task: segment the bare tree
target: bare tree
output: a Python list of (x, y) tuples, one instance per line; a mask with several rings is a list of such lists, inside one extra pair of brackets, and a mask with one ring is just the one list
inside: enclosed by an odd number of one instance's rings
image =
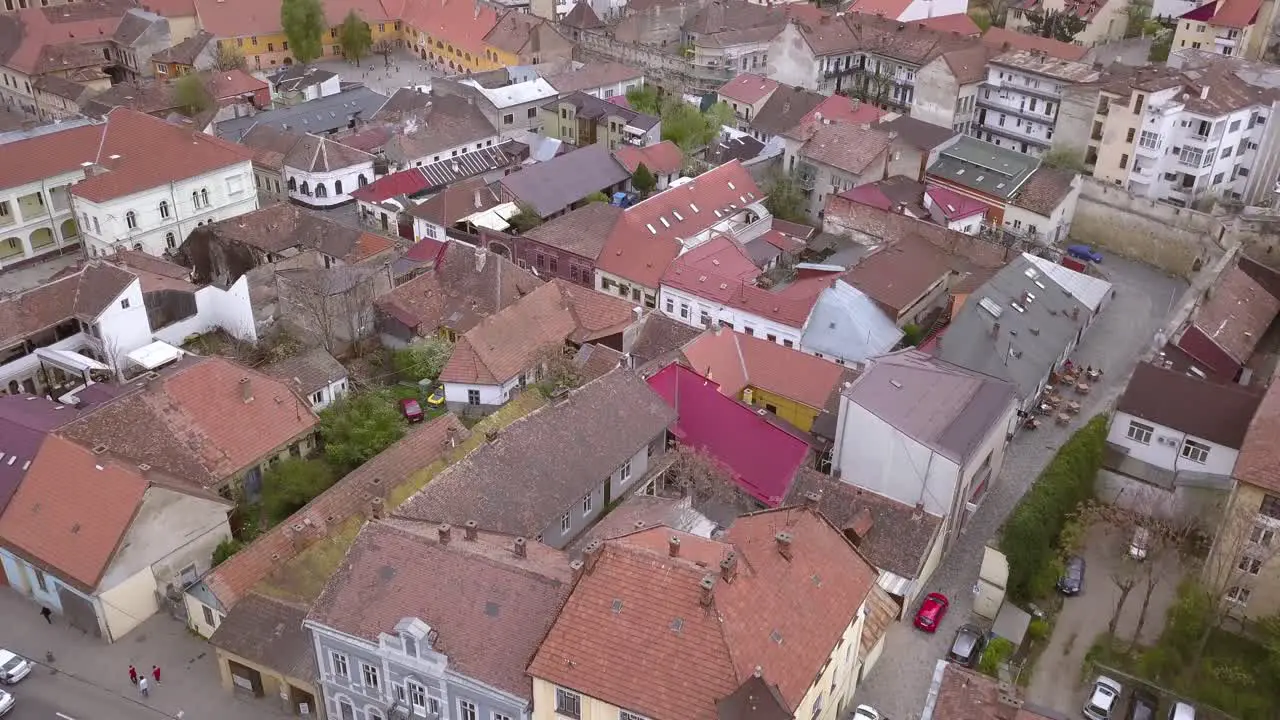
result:
[(1243, 607), (1262, 569), (1272, 561), (1280, 550), (1280, 530), (1262, 521), (1257, 508), (1256, 497), (1242, 492), (1239, 485), (1228, 500), (1211, 549), (1201, 571), (1199, 591), (1203, 593), (1211, 613), (1198, 641), (1191, 665), (1197, 669), (1210, 636), (1230, 619), (1243, 622)]
[(552, 343), (541, 348), (535, 356), (533, 365), (538, 381), (538, 385), (544, 394), (548, 396), (560, 391), (574, 388), (581, 384), (582, 379), (580, 370), (574, 361), (575, 352), (572, 348), (562, 343)]
[(329, 269), (318, 268), (280, 271), (276, 276), (283, 314), (317, 335), (325, 349), (332, 352), (343, 342), (357, 343), (373, 331), (375, 313), (372, 302), (378, 293), (380, 268), (355, 266), (343, 266)]
[(220, 71), (239, 70), (245, 70), (247, 66), (246, 59), (242, 52), (236, 47), (224, 42), (217, 43), (213, 62), (213, 69)]
[(751, 503), (737, 487), (732, 470), (722, 462), (703, 449), (681, 444), (675, 447), (668, 456), (671, 462), (664, 474), (665, 486), (683, 496), (689, 497), (698, 505), (712, 504), (750, 510)]
[(377, 41), (371, 46), (371, 52), (375, 54), (380, 55), (384, 58), (384, 67), (391, 67), (391, 56), (395, 49), (395, 44), (390, 40), (385, 38)]

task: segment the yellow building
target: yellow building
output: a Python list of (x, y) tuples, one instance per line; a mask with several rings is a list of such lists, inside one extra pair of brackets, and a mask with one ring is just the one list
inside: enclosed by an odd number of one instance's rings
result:
[(1273, 0), (1213, 0), (1178, 17), (1172, 49), (1200, 49), (1225, 56), (1240, 57), (1256, 60), (1260, 58), (1264, 50), (1275, 5)]
[(834, 392), (838, 391), (849, 370), (845, 367), (762, 338), (751, 336), (725, 328), (719, 328), (699, 336), (683, 348), (683, 353), (691, 368), (717, 382), (722, 393), (769, 412), (800, 430), (808, 433)]
[(407, 7), (404, 21), (406, 42), (421, 58), (438, 70), (449, 72), (477, 72), (504, 67), (490, 47), (485, 44), (484, 39), (498, 23), (498, 14), (492, 7), (467, 0), (442, 0), (438, 3), (414, 3)]
[[(244, 56), (250, 69), (264, 69), (292, 63), (294, 59), (280, 22), (281, 0), (195, 0), (196, 14), (200, 28), (212, 34), (223, 49), (233, 49)], [(342, 0), (323, 3), (325, 21), (329, 28), (322, 36), (321, 56), (327, 58), (342, 57), (342, 50), (338, 39), (338, 29), (349, 13), (353, 11), (370, 26), (373, 43), (386, 39), (400, 45), (403, 39), (403, 23), (377, 0)]]

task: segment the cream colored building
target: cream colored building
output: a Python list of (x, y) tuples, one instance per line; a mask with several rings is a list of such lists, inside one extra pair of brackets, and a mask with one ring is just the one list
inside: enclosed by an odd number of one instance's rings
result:
[(1275, 4), (1273, 0), (1213, 0), (1181, 15), (1176, 22), (1172, 50), (1199, 49), (1230, 57), (1243, 57), (1254, 60), (1260, 59), (1265, 49), (1274, 12)]
[(1102, 0), (1095, 2), (1088, 0), (1036, 0), (1023, 7), (1011, 7), (1007, 16), (1006, 28), (1024, 33), (1030, 28), (1026, 16), (1026, 10), (1037, 10), (1048, 12), (1056, 10), (1075, 14), (1085, 19), (1088, 26), (1073, 38), (1073, 44), (1091, 47), (1122, 39), (1126, 32), (1128, 21), (1127, 7), (1128, 3), (1123, 0)]

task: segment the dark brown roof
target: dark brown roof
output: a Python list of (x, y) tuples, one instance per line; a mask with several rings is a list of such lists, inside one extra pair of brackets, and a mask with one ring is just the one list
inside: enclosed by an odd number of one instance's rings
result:
[(92, 262), (77, 272), (11, 297), (0, 300), (0, 345), (9, 346), (31, 334), (73, 318), (78, 318), (86, 322), (93, 321), (136, 279), (134, 275), (120, 268), (105, 263)]
[(798, 472), (787, 502), (794, 504), (803, 502), (806, 494), (812, 492), (821, 495), (819, 509), (830, 522), (848, 535), (852, 527), (870, 520), (870, 528), (857, 544), (858, 549), (878, 568), (906, 578), (917, 578), (941, 524), (941, 518), (922, 512), (916, 512), (915, 508), (884, 496), (863, 489), (808, 468), (803, 468)]
[(365, 152), (316, 135), (306, 134), (285, 154), (284, 161), (285, 166), (307, 172), (330, 172), (373, 161), (373, 156)]
[(1248, 362), (1265, 332), (1280, 312), (1280, 301), (1236, 265), (1223, 272), (1210, 291), (1206, 291), (1206, 298), (1192, 316), (1192, 323), (1235, 362), (1242, 365)]
[(982, 44), (974, 47), (952, 50), (942, 55), (943, 60), (950, 69), (958, 84), (963, 85), (978, 83), (984, 80), (986, 76), (986, 63), (992, 51)]
[(782, 85), (775, 90), (750, 123), (752, 128), (768, 135), (781, 135), (791, 130), (826, 98), (822, 95), (802, 88)]
[(1070, 193), (1076, 173), (1069, 171), (1041, 165), (1024, 184), (1012, 201), (1014, 205), (1028, 210), (1042, 216), (1051, 217), (1053, 213)]
[(390, 240), (337, 222), (324, 214), (287, 203), (277, 203), (249, 213), (209, 224), (195, 232), (225, 242), (242, 244), (267, 253), (279, 253), (292, 248), (304, 249), (312, 248), (330, 256), (353, 263), (393, 247)]
[[(407, 211), (408, 215), (426, 220), (443, 227), (451, 227), (462, 219), (512, 201), (511, 197), (500, 184), (486, 185), (484, 177), (476, 176), (452, 184), (425, 200), (410, 207)], [(468, 153), (474, 155), (479, 153)]]
[[(665, 361), (670, 356), (678, 353), (681, 348), (702, 333), (702, 330), (677, 321), (660, 313), (650, 313), (643, 319), (632, 345), (631, 352), (637, 366), (656, 361)], [(666, 362), (660, 362), (665, 366)]]
[(922, 150), (933, 150), (957, 135), (951, 128), (934, 125), (906, 115), (901, 115), (893, 120), (881, 123), (878, 127), (884, 130), (896, 132), (898, 141)]
[(589, 30), (603, 28), (605, 24), (594, 11), (587, 0), (579, 0), (561, 21), (561, 25), (582, 30)]
[(1141, 362), (1135, 369), (1124, 394), (1117, 403), (1117, 410), (1157, 424), (1231, 448), (1240, 449), (1250, 423), (1262, 399), (1262, 393), (1240, 386), (1225, 386), (1172, 370)]
[(152, 61), (158, 63), (172, 63), (184, 65), (193, 65), (199, 55), (214, 38), (211, 33), (201, 30), (172, 47), (163, 49), (152, 55)]
[(264, 366), (263, 371), (293, 386), (306, 398), (310, 395), (347, 376), (347, 372), (340, 362), (322, 348), (314, 348), (277, 362)]
[(892, 243), (887, 243), (864, 257), (844, 276), (847, 282), (864, 293), (895, 318), (908, 308), (932, 287), (951, 273), (951, 268), (944, 252), (919, 236), (907, 234)]
[(595, 344), (586, 344), (579, 348), (574, 358), (574, 363), (578, 370), (580, 382), (587, 383), (604, 375), (621, 365), (624, 358), (622, 353), (605, 345)]
[(428, 103), (423, 107), (396, 113), (383, 108), (372, 125), (387, 127), (393, 131), (382, 150), (393, 163), (413, 162), (448, 149), (485, 139), (497, 134), (496, 130), (477, 105), (465, 97), (435, 93), (428, 96)]
[(276, 670), (294, 679), (311, 682), (315, 680), (315, 659), (311, 634), (302, 626), (307, 614), (307, 607), (252, 593), (242, 600), (221, 622), (209, 640), (211, 645), (265, 667)]
[(661, 434), (677, 415), (645, 382), (627, 370), (616, 370), (571, 392), (564, 400), (543, 408), (511, 424), (492, 442), (485, 443), (463, 460), (449, 467), (400, 508), (400, 514), (410, 518), (458, 524), (475, 519), (483, 529), (534, 538), (575, 506), (627, 460)]
[(598, 258), (609, 236), (622, 216), (623, 209), (609, 203), (593, 202), (555, 218), (526, 232), (525, 236), (546, 245), (594, 260)]
[(394, 634), (402, 620), (417, 619), (429, 626), (434, 639), (422, 643), (447, 656), (450, 670), (531, 701), (531, 681), (524, 671), (568, 593), (570, 585), (568, 558), (562, 553), (529, 541), (523, 558), (515, 557), (512, 537), (478, 532), (476, 540), (466, 540), (462, 525), (452, 528), (447, 543), (441, 544), (437, 525), (395, 519), (370, 523), (357, 536), (339, 570), (328, 583), (306, 619), (377, 645), (381, 633)]

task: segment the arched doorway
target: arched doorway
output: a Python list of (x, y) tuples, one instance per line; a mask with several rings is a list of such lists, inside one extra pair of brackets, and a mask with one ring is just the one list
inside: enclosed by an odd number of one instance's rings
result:
[(74, 218), (69, 218), (62, 223), (59, 229), (59, 235), (64, 240), (78, 239), (79, 233), (78, 224)]
[(0, 261), (15, 256), (22, 256), (24, 253), (24, 246), (20, 238), (16, 237), (8, 237), (0, 241)]
[(489, 246), (489, 250), (502, 257), (511, 258), (511, 250), (505, 245), (498, 242), (490, 242)]
[(30, 240), (32, 250), (37, 251), (51, 246), (55, 244), (53, 232), (50, 228), (45, 228), (41, 227), (31, 233)]

